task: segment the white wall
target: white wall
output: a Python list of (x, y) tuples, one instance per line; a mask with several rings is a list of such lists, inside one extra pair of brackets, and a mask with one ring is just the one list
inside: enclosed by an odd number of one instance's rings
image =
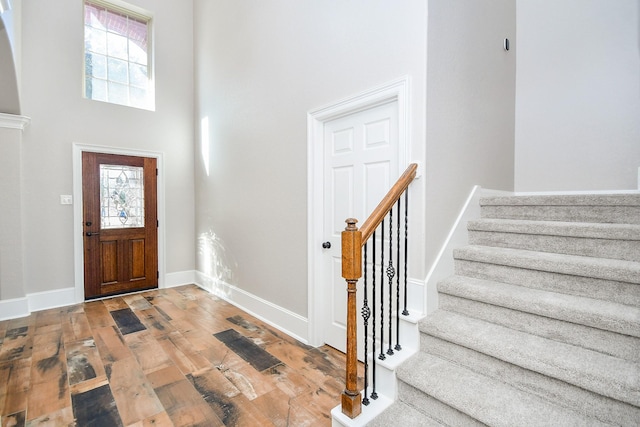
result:
[(545, 1), (517, 0), (517, 29), (518, 33), (515, 183), (516, 191), (569, 191), (637, 189), (637, 176), (640, 165), (640, 2), (636, 0), (567, 0)]
[[(458, 214), (474, 185), (497, 190), (513, 190), (514, 127), (516, 39), (515, 34), (515, 0), (429, 0), (427, 68), (426, 211), (427, 266), (433, 263)], [(504, 38), (510, 38), (511, 50), (507, 52), (503, 48)]]
[[(196, 147), (196, 229), (199, 248), (197, 269), (299, 315), (307, 316), (307, 113), (318, 108), (406, 75), (410, 76), (412, 83), (412, 160), (422, 159), (424, 150), (424, 88), (426, 40), (426, 4), (423, 0), (391, 1), (358, 0), (331, 2), (320, 0), (287, 0), (259, 2), (243, 0), (219, 1), (195, 0), (197, 108), (196, 121), (207, 120), (209, 132), (203, 149)], [(421, 235), (421, 215), (416, 217), (416, 234)], [(417, 194), (414, 201), (422, 207), (422, 194)]]
[(166, 272), (193, 271), (194, 260), (193, 125), (193, 71), (192, 6), (190, 2), (181, 2), (180, 7), (170, 0), (133, 0), (129, 2), (154, 13), (156, 82), (156, 111), (152, 112), (87, 100), (82, 97), (83, 35), (83, 19), (82, 0), (60, 2), (28, 1), (22, 2), (22, 114), (32, 118), (30, 126), (24, 131), (22, 145), (23, 179), (22, 186), (26, 292), (30, 293), (74, 287), (73, 206), (60, 205), (59, 195), (72, 193), (72, 144), (76, 143), (161, 152), (165, 154), (166, 202)]

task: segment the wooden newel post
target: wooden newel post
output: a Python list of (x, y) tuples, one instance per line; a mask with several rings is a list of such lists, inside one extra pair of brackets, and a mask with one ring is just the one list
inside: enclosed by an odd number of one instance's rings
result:
[(341, 400), (342, 412), (353, 419), (360, 414), (362, 398), (357, 385), (357, 326), (356, 285), (362, 274), (361, 256), (362, 252), (362, 235), (356, 226), (357, 220), (350, 218), (346, 220), (347, 226), (341, 235), (342, 247), (342, 275), (347, 283), (347, 324), (346, 363), (346, 384)]

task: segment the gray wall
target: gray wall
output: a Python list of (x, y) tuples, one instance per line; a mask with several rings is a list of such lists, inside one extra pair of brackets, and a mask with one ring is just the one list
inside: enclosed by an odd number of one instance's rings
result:
[(552, 2), (517, 0), (518, 53), (516, 127), (515, 186), (517, 191), (572, 191), (637, 189), (640, 161), (640, 2), (636, 0), (560, 0)]
[(427, 67), (426, 209), (427, 233), (427, 266), (432, 263), (458, 214), (474, 185), (500, 190), (513, 190), (514, 122), (516, 49), (506, 52), (503, 48), (503, 38), (509, 38), (513, 47), (517, 45), (515, 38), (515, 0), (477, 0), (471, 1), (429, 0)]
[[(204, 142), (208, 147), (209, 175), (205, 171), (199, 143), (196, 149), (196, 229), (199, 248), (197, 263), (198, 270), (302, 316), (307, 314), (307, 173), (307, 113), (318, 108), (406, 75), (410, 75), (413, 118), (411, 160), (423, 157), (424, 125), (424, 89), (426, 38), (426, 3), (421, 0), (402, 1), (362, 0), (327, 2), (322, 0), (250, 1), (217, 1), (195, 0), (197, 101), (196, 122), (209, 118), (209, 136)], [(416, 198), (418, 205), (422, 204), (419, 193)]]
[(3, 200), (0, 211), (0, 300), (20, 298), (25, 296), (24, 274), (24, 258), (22, 228), (23, 221), (22, 212), (21, 169), (20, 165), (21, 155), (20, 151), (21, 145), (21, 129), (9, 129), (0, 127), (0, 192)]
[[(167, 273), (194, 269), (193, 124), (193, 73), (192, 8), (190, 2), (181, 3), (179, 8), (170, 0), (131, 0), (128, 2), (154, 12), (155, 27), (156, 111), (152, 112), (87, 100), (82, 97), (83, 39), (83, 14), (81, 1), (22, 1), (22, 53), (21, 98), (22, 114), (32, 118), (30, 126), (24, 131), (22, 143), (22, 189), (26, 293), (74, 287), (73, 207), (60, 205), (59, 195), (72, 193), (72, 144), (76, 143), (161, 152), (165, 153), (166, 201), (166, 245)], [(10, 245), (2, 240), (1, 245)]]
[(413, 214), (411, 224), (416, 247), (412, 247), (411, 277), (422, 279), (442, 245), (460, 207), (475, 184), (512, 191), (513, 187), (515, 76), (515, 51), (507, 53), (502, 50), (503, 37), (515, 38), (515, 0), (477, 2), (429, 0), (427, 26), (426, 2), (356, 1), (330, 3), (315, 1), (246, 2), (195, 2), (196, 30), (197, 122), (207, 119), (209, 132), (205, 143), (209, 172), (196, 148), (196, 227), (200, 250), (197, 269), (304, 316), (307, 309), (307, 260), (306, 193), (307, 189), (306, 112), (406, 74), (412, 81), (412, 128), (410, 161), (421, 161), (423, 178), (414, 184), (412, 191)]

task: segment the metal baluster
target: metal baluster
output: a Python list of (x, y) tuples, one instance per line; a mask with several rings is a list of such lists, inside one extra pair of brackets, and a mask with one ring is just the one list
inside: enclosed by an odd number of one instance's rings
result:
[[(400, 344), (400, 324), (399, 320), (400, 308), (400, 273), (399, 271), (396, 277), (396, 344), (394, 349), (400, 351), (402, 348)], [(397, 259), (398, 269), (400, 266), (400, 222), (401, 204), (401, 200), (399, 197), (397, 204), (398, 219), (397, 222), (397, 231), (396, 235), (397, 239)]]
[(377, 359), (383, 360), (387, 359), (384, 353), (384, 236), (385, 220), (383, 219), (381, 223), (381, 244), (380, 273), (380, 342), (381, 340), (380, 353)]
[(362, 401), (362, 405), (368, 405), (370, 402), (367, 396), (368, 380), (368, 321), (371, 311), (368, 305), (367, 266), (367, 253), (368, 243), (365, 243), (364, 248), (364, 298), (363, 302), (362, 315), (364, 323), (364, 397)]
[[(376, 350), (376, 333), (375, 329), (376, 323), (376, 278), (375, 274), (376, 240), (376, 233), (374, 229), (372, 236), (373, 241), (372, 248), (372, 305), (373, 309), (372, 318), (372, 384), (372, 392), (370, 396), (374, 400), (378, 398), (376, 391), (376, 364), (374, 359)], [(365, 359), (367, 356), (365, 353)]]
[(404, 306), (403, 315), (408, 316), (409, 312), (407, 309), (407, 273), (408, 251), (408, 205), (408, 188), (405, 192), (405, 230), (404, 251), (405, 255), (404, 266)]
[(389, 302), (388, 309), (389, 313), (388, 318), (389, 318), (388, 333), (388, 345), (387, 354), (391, 355), (395, 354), (392, 348), (392, 323), (393, 315), (392, 311), (393, 297), (393, 278), (395, 275), (395, 270), (393, 264), (393, 253), (392, 249), (393, 243), (393, 208), (391, 208), (389, 212), (389, 261), (386, 273), (387, 273), (388, 280), (389, 296), (388, 294)]

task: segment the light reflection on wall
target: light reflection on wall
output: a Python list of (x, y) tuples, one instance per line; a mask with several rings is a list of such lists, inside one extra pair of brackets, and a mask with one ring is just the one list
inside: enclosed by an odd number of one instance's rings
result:
[(221, 289), (229, 285), (237, 285), (235, 271), (237, 271), (237, 262), (226, 248), (224, 242), (211, 229), (207, 232), (202, 233), (198, 236), (197, 243), (198, 250), (197, 255), (198, 271), (205, 276), (200, 278), (209, 283), (202, 283), (205, 287), (211, 290)]
[(209, 118), (205, 117), (201, 119), (200, 133), (201, 131), (201, 154), (206, 175), (209, 176), (210, 170), (210, 145)]

